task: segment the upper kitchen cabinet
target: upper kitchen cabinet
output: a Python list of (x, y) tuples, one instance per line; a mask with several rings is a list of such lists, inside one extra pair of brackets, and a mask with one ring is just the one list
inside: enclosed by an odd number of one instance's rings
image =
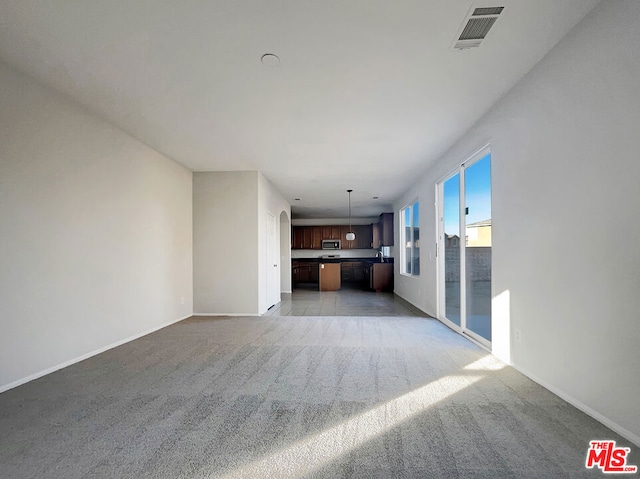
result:
[(320, 227), (300, 226), (296, 226), (292, 228), (292, 249), (321, 249), (321, 231), (316, 231)]
[(372, 248), (377, 249), (383, 246), (394, 246), (394, 230), (393, 213), (384, 213), (380, 215), (379, 222), (371, 225), (372, 231)]
[(350, 230), (349, 225), (342, 225), (338, 228), (340, 228), (340, 232), (341, 246), (342, 249), (353, 249), (356, 247), (355, 244), (355, 240), (353, 241), (349, 241), (346, 239), (346, 235)]
[(381, 226), (380, 236), (381, 238), (381, 246), (394, 246), (394, 217), (393, 213), (383, 213), (380, 217), (379, 223)]
[(374, 223), (371, 225), (372, 231), (372, 248), (374, 249), (378, 249), (381, 247), (380, 224), (378, 223)]
[(373, 239), (370, 225), (352, 225), (351, 229), (356, 235), (356, 239), (352, 241), (346, 240), (346, 234), (349, 230), (349, 225), (325, 225), (321, 226), (292, 226), (292, 249), (322, 249), (322, 240), (340, 240), (342, 249), (371, 249)]
[(292, 227), (292, 238), (291, 245), (292, 249), (302, 249), (303, 243), (303, 229), (300, 227)]
[(342, 239), (340, 235), (341, 231), (339, 226), (333, 225), (326, 226), (322, 226), (322, 239), (329, 240), (338, 240)]
[(303, 230), (303, 236), (302, 249), (313, 249), (313, 229), (310, 227), (303, 227), (302, 232)]
[(311, 227), (312, 231), (312, 244), (311, 249), (322, 249), (323, 231), (323, 227), (319, 226), (313, 226), (315, 227)]
[(370, 225), (351, 225), (351, 231), (355, 233), (355, 239), (351, 241), (346, 240), (346, 235), (350, 230), (349, 225), (342, 225), (340, 228), (341, 249), (372, 249), (372, 234)]
[(353, 228), (356, 235), (356, 240), (353, 242), (356, 244), (355, 248), (362, 249), (372, 249), (372, 229), (370, 225), (354, 225)]

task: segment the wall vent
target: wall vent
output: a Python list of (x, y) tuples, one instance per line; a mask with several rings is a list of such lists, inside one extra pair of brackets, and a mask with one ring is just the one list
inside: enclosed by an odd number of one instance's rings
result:
[(499, 16), (505, 7), (480, 7), (478, 8), (472, 8), (462, 24), (453, 48), (460, 50), (481, 46), (480, 45)]

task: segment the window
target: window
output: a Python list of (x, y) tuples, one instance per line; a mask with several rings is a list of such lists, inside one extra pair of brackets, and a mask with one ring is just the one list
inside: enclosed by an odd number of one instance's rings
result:
[(417, 201), (400, 210), (400, 216), (403, 226), (400, 231), (402, 248), (401, 249), (401, 272), (406, 275), (419, 276), (420, 270), (420, 261), (419, 222), (419, 202)]

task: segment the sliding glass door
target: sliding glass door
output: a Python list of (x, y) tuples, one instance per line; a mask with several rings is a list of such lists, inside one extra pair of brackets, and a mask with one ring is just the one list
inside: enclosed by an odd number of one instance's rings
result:
[(460, 176), (457, 172), (452, 177), (445, 181), (443, 186), (444, 190), (443, 233), (442, 250), (444, 254), (444, 293), (445, 297), (444, 306), (444, 316), (455, 324), (461, 327), (461, 294), (460, 271)]
[(491, 342), (491, 202), (490, 155), (486, 154), (481, 159), (464, 169), (465, 227), (465, 263), (466, 328)]
[(439, 199), (439, 231), (440, 271), (439, 280), (440, 296), (439, 315), (461, 329), (462, 332), (487, 345), (491, 342), (491, 160), (488, 147), (475, 155), (438, 185)]

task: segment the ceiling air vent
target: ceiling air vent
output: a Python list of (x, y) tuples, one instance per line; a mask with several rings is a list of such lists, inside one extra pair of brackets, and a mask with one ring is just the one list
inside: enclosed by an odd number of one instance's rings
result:
[(465, 19), (463, 23), (456, 41), (453, 48), (460, 50), (481, 46), (480, 45), (505, 7), (480, 7), (472, 9)]

